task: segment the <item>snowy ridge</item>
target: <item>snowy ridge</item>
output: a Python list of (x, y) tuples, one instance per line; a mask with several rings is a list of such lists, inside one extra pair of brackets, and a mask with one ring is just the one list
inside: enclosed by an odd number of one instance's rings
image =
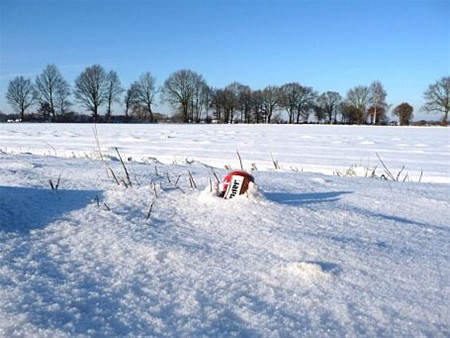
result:
[[(121, 336), (302, 337), (371, 336), (448, 337), (450, 333), (449, 313), (450, 285), (449, 247), (450, 241), (449, 206), (449, 185), (437, 183), (394, 182), (367, 178), (327, 176), (321, 174), (280, 170), (252, 171), (256, 184), (249, 195), (227, 200), (216, 197), (210, 184), (215, 180), (213, 171), (221, 178), (228, 172), (224, 169), (212, 168), (196, 162), (177, 164), (126, 162), (133, 184), (130, 188), (118, 185), (105, 169), (105, 163), (118, 175), (124, 175), (119, 161), (1, 153), (0, 161), (0, 336), (67, 337)], [(61, 180), (58, 190), (51, 191), (49, 180), (55, 182), (60, 174)], [(197, 188), (190, 187), (188, 171), (193, 175)]]

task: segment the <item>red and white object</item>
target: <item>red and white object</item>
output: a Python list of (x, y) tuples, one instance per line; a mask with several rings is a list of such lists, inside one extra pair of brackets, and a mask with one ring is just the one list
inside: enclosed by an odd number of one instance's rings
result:
[(223, 182), (219, 184), (219, 196), (226, 199), (230, 199), (238, 195), (241, 195), (246, 193), (249, 187), (250, 182), (254, 182), (253, 176), (244, 171), (232, 171), (224, 178)]

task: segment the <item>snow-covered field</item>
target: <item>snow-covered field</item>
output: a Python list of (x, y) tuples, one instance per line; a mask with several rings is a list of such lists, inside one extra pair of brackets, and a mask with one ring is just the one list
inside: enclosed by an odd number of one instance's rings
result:
[(253, 162), (258, 170), (274, 168), (273, 160), (277, 160), (283, 169), (323, 173), (331, 176), (336, 171), (346, 171), (351, 167), (376, 168), (380, 176), (384, 171), (376, 154), (395, 175), (405, 166), (403, 174), (408, 173), (407, 179), (418, 181), (423, 170), (422, 182), (433, 182), (450, 183), (450, 128), (418, 128), (351, 126), (289, 125), (123, 125), (58, 124), (2, 124), (0, 128), (0, 149), (9, 153), (26, 153), (64, 157), (88, 157), (97, 156), (99, 145), (103, 152), (117, 156), (114, 148), (118, 147), (123, 156), (141, 162), (147, 162), (156, 159), (165, 164), (183, 164), (194, 161), (220, 168), (228, 165), (235, 168), (239, 167), (239, 160), (236, 152), (239, 151), (246, 168), (250, 169)]
[[(0, 124), (0, 337), (124, 336), (215, 337), (450, 337), (450, 128), (359, 127), (353, 126), (223, 125), (106, 125)], [(221, 178), (228, 172), (227, 168), (239, 169), (238, 150), (246, 170), (252, 170), (257, 186), (249, 195), (229, 200), (220, 199), (210, 191), (216, 175)], [(125, 162), (133, 186), (126, 188), (127, 177), (115, 151), (116, 146)], [(380, 179), (381, 175), (388, 176), (377, 154), (398, 182)], [(191, 187), (190, 174), (198, 187)]]

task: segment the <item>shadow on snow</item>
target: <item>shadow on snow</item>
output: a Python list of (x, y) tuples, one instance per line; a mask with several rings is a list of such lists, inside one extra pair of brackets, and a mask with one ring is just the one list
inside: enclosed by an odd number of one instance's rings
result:
[(342, 195), (353, 193), (350, 191), (337, 191), (335, 192), (325, 192), (305, 193), (301, 193), (297, 194), (289, 193), (276, 192), (264, 193), (264, 196), (269, 200), (279, 203), (292, 206), (297, 206), (309, 204), (313, 204), (327, 202), (331, 202), (338, 201)]
[(100, 191), (63, 190), (53, 191), (49, 189), (30, 187), (10, 187), (0, 186), (0, 232), (4, 231), (8, 232), (27, 233), (31, 230), (44, 228), (49, 224), (55, 221), (66, 213), (83, 208), (88, 204), (94, 200), (96, 196), (100, 196)]

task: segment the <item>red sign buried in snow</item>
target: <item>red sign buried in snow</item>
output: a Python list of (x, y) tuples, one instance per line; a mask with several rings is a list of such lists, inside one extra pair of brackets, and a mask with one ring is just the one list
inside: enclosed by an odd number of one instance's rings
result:
[(250, 182), (254, 182), (253, 176), (243, 171), (232, 171), (225, 177), (223, 181), (219, 186), (219, 196), (228, 199), (232, 198), (238, 195), (241, 195), (247, 192)]

